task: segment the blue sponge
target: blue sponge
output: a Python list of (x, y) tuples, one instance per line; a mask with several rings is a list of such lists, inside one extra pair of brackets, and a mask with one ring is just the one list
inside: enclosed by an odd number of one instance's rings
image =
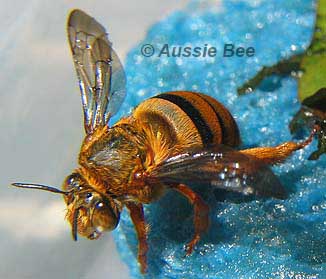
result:
[[(273, 76), (264, 80), (260, 87), (251, 94), (239, 97), (235, 89), (253, 76), (265, 65), (271, 65), (283, 58), (303, 51), (309, 45), (314, 25), (314, 2), (310, 0), (272, 1), (268, 0), (236, 1), (224, 1), (219, 9), (214, 9), (215, 1), (192, 1), (184, 10), (176, 12), (152, 27), (144, 40), (129, 53), (125, 69), (128, 81), (126, 101), (116, 119), (145, 99), (161, 92), (177, 90), (197, 91), (211, 95), (226, 105), (235, 117), (240, 129), (243, 147), (275, 145), (292, 139), (288, 129), (288, 124), (300, 106), (297, 96), (297, 81), (290, 77)], [(211, 227), (191, 256), (185, 257), (184, 245), (191, 239), (193, 231), (193, 209), (184, 198), (175, 193), (169, 193), (158, 202), (145, 206), (145, 216), (151, 227), (149, 238), (149, 268), (146, 276), (140, 275), (137, 260), (137, 239), (127, 211), (122, 214), (120, 224), (113, 234), (123, 260), (129, 265), (133, 278), (194, 278), (326, 278), (326, 159), (323, 155), (319, 161), (307, 161), (307, 157), (317, 147), (315, 142), (311, 146), (297, 152), (283, 164), (272, 168), (290, 194), (287, 200), (265, 199), (246, 200), (242, 197), (213, 191), (208, 188), (196, 189), (211, 207)], [(158, 57), (158, 52), (165, 43), (171, 46), (214, 46), (217, 51), (216, 57)], [(229, 43), (244, 47), (254, 47), (255, 53), (254, 57), (223, 57), (223, 47)], [(156, 53), (150, 57), (143, 56), (140, 51), (143, 44), (152, 44)]]

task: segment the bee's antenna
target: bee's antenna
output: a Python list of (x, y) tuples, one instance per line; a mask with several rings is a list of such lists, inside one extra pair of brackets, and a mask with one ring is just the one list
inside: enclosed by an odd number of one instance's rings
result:
[(50, 186), (38, 184), (26, 183), (13, 183), (10, 185), (21, 188), (36, 189), (40, 190), (49, 191), (54, 193), (65, 194), (63, 195), (67, 195), (71, 192), (63, 191), (61, 190)]

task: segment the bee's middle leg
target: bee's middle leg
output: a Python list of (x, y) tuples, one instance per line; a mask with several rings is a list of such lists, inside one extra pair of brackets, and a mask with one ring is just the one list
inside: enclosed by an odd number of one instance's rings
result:
[(190, 189), (190, 188), (183, 184), (173, 185), (172, 188), (180, 193), (185, 196), (194, 207), (194, 227), (195, 233), (191, 241), (187, 244), (186, 249), (186, 254), (189, 255), (191, 254), (195, 246), (199, 241), (202, 234), (206, 232), (209, 226), (209, 207), (202, 199), (199, 195)]

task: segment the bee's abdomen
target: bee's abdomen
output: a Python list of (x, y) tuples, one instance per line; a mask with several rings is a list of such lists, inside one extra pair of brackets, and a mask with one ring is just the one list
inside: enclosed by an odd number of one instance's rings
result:
[(231, 146), (236, 146), (240, 143), (239, 131), (236, 122), (228, 110), (220, 103), (213, 98), (204, 94), (184, 91), (178, 91), (160, 94), (140, 104), (136, 109), (134, 113), (136, 117), (144, 113), (150, 116), (156, 115), (170, 125), (177, 135), (185, 135), (183, 140), (192, 142), (196, 144), (200, 143), (203, 147), (218, 144), (225, 144)]

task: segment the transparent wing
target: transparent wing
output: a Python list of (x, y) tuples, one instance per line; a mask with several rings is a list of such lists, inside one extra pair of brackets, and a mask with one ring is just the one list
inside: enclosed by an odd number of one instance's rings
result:
[(67, 28), (69, 41), (79, 82), (80, 89), (84, 114), (84, 122), (86, 133), (89, 134), (93, 132), (96, 127), (106, 125), (113, 114), (115, 114), (123, 101), (125, 94), (125, 86), (126, 80), (122, 65), (117, 55), (112, 48), (112, 44), (108, 39), (105, 29), (96, 20), (80, 10), (73, 10), (68, 19)]
[(172, 157), (159, 165), (148, 174), (148, 178), (152, 182), (158, 181), (169, 184), (179, 183), (188, 184), (199, 184), (241, 193), (245, 195), (256, 195), (265, 197), (286, 198), (286, 192), (276, 176), (266, 165), (254, 158), (225, 146), (221, 145), (211, 149), (198, 151), (192, 151)]

